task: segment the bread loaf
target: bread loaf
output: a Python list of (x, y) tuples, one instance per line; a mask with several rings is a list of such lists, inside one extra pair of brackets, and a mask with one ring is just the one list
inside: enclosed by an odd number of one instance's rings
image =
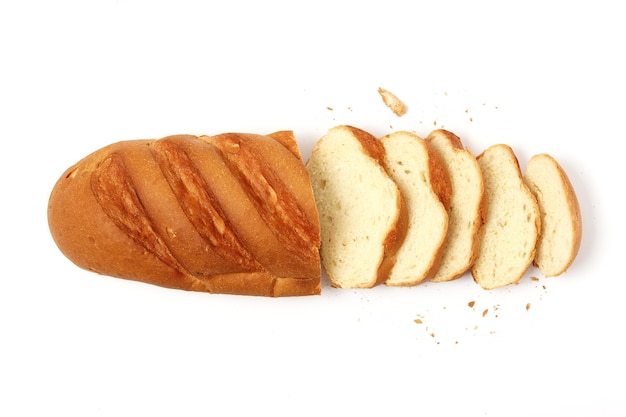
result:
[(566, 271), (576, 257), (581, 243), (582, 233), (582, 222), (579, 204), (573, 187), (565, 171), (552, 156), (545, 154), (534, 155), (529, 161), (524, 176), (524, 181), (537, 199), (541, 214), (541, 231), (534, 260), (533, 262), (542, 272), (547, 277), (557, 276)]
[(307, 172), (292, 132), (280, 132), (267, 136), (234, 133), (215, 136), (176, 135), (157, 140), (142, 140), (119, 142), (98, 150), (67, 170), (59, 179), (50, 195), (48, 213), (50, 231), (60, 250), (79, 267), (102, 274), (178, 289), (219, 293), (276, 296), (319, 294), (321, 273), (319, 257), (320, 231), (318, 216)]
[(395, 256), (406, 232), (406, 213), (401, 193), (396, 184), (388, 175), (385, 162), (385, 149), (379, 140), (365, 131), (349, 126), (338, 126), (329, 130), (316, 144), (306, 165), (311, 177), (313, 191), (320, 217), (321, 233), (321, 260), (333, 286), (343, 288), (368, 288), (384, 281), (395, 261)]
[(385, 149), (385, 162), (391, 177), (400, 188), (406, 204), (408, 215), (408, 226), (405, 239), (396, 256), (396, 262), (384, 284), (393, 286), (408, 286), (420, 283), (427, 279), (438, 265), (448, 230), (448, 210), (452, 191), (447, 170), (440, 158), (421, 137), (409, 132), (398, 131), (385, 136), (381, 140)]
[(492, 289), (516, 283), (521, 279), (533, 260), (540, 231), (540, 215), (537, 201), (523, 181), (518, 161), (512, 149), (503, 143), (489, 147), (477, 159), (484, 179), (487, 201), (484, 230), (479, 254), (471, 270), (475, 280), (483, 289)]
[(464, 148), (460, 138), (451, 132), (441, 129), (430, 132), (426, 139), (431, 148), (437, 153), (448, 171), (452, 190), (449, 210), (448, 231), (439, 265), (431, 277), (431, 281), (438, 282), (447, 281), (458, 278), (470, 269), (479, 253), (483, 221), (485, 198), (484, 184), (482, 174), (476, 158), (469, 150)]
[(580, 208), (571, 183), (561, 166), (550, 155), (540, 154), (530, 159), (523, 179), (517, 159), (509, 145), (494, 145), (475, 158), (453, 133), (439, 129), (431, 132), (425, 140), (409, 132), (395, 132), (380, 139), (352, 126), (335, 126), (316, 143), (305, 166), (293, 133), (285, 130), (267, 135), (232, 133), (213, 136), (174, 135), (157, 140), (137, 140), (114, 143), (92, 153), (67, 170), (56, 183), (49, 198), (48, 219), (51, 234), (59, 249), (76, 265), (92, 272), (184, 290), (279, 297), (320, 294), (322, 264), (333, 286), (343, 288), (368, 288), (381, 283), (398, 286), (415, 285), (425, 280), (446, 281), (462, 276), (469, 268), (476, 283), (488, 290), (518, 282), (532, 262), (547, 276), (560, 275), (571, 265), (580, 247), (582, 231)]

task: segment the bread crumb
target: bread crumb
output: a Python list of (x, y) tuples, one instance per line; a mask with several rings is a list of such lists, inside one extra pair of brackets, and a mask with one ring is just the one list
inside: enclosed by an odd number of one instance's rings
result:
[(333, 111), (334, 109), (332, 107), (328, 106), (325, 108), (330, 111)]
[(415, 319), (414, 322), (418, 324), (423, 324), (423, 321), (420, 319)]
[(485, 309), (482, 314), (483, 317), (485, 317), (488, 313), (489, 310), (487, 309)]
[(474, 307), (475, 303), (475, 301), (470, 301), (468, 304), (469, 307), (472, 308)]
[(531, 304), (529, 303), (526, 304), (526, 309), (527, 311), (530, 310)]
[(393, 113), (400, 117), (406, 113), (406, 107), (404, 103), (394, 94), (389, 91), (379, 87), (378, 92), (382, 98), (386, 106), (391, 109)]

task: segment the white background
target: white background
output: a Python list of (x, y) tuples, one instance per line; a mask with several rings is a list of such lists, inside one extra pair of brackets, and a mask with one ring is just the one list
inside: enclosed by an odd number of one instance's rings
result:
[[(169, 2), (111, 1), (8, 1), (0, 3), (0, 175), (2, 234), (0, 301), (0, 416), (270, 415), (283, 416), (319, 415), (626, 416), (623, 249), (624, 217), (622, 210), (625, 98), (624, 21), (617, 2), (399, 2), (291, 2), (269, 1)], [(91, 274), (75, 267), (60, 253), (49, 235), (46, 216), (47, 200), (55, 181), (67, 167), (103, 145), (125, 139), (155, 138), (177, 133), (212, 134), (234, 131), (265, 133), (286, 129), (294, 130), (305, 156), (329, 127), (349, 123), (379, 136), (401, 128), (425, 136), (436, 126), (456, 132), (475, 155), (496, 142), (512, 145), (523, 167), (532, 154), (548, 152), (562, 163), (576, 189), (582, 209), (584, 234), (579, 256), (567, 274), (546, 280), (533, 268), (518, 285), (492, 291), (481, 290), (468, 275), (454, 282), (413, 287), (338, 291), (324, 283), (322, 296), (276, 299), (188, 293)], [(408, 105), (408, 113), (400, 119), (384, 106), (377, 92), (379, 86), (394, 92)]]

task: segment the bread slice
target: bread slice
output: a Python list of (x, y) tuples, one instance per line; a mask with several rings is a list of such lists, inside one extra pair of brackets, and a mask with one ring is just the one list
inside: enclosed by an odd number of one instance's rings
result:
[(380, 141), (365, 131), (349, 126), (338, 126), (329, 130), (315, 145), (306, 166), (310, 174), (314, 197), (318, 208), (321, 231), (321, 255), (322, 263), (333, 286), (343, 288), (368, 288), (384, 281), (402, 240), (406, 226), (402, 196), (399, 189), (386, 171), (384, 157), (385, 151)]
[(471, 268), (478, 254), (480, 246), (484, 212), (485, 192), (482, 174), (476, 158), (469, 150), (464, 148), (460, 138), (449, 131), (440, 129), (432, 131), (425, 140), (438, 155), (448, 171), (452, 190), (451, 199), (448, 215), (448, 232), (444, 245), (440, 262), (436, 271), (432, 274), (431, 281), (440, 282), (453, 280), (460, 277)]
[(546, 277), (558, 276), (564, 272), (573, 262), (578, 252), (582, 237), (582, 222), (579, 204), (573, 187), (568, 177), (563, 169), (554, 158), (546, 154), (540, 154), (534, 156), (529, 160), (524, 177), (524, 181), (537, 199), (541, 214), (541, 232), (537, 247), (534, 263)]
[(422, 138), (410, 132), (398, 131), (381, 138), (386, 152), (385, 159), (390, 175), (399, 187), (405, 200), (408, 213), (408, 227), (406, 237), (396, 256), (396, 262), (384, 284), (395, 286), (406, 286), (418, 284), (428, 278), (433, 267), (437, 265), (448, 230), (448, 219), (447, 208), (450, 199), (451, 189), (447, 171), (437, 154), (433, 152)]
[(484, 289), (492, 289), (516, 283), (520, 280), (534, 259), (540, 228), (540, 214), (537, 201), (523, 181), (518, 161), (512, 149), (508, 145), (499, 144), (490, 147), (477, 157), (483, 176), (488, 201), (483, 235), (480, 252), (472, 268), (473, 279)]

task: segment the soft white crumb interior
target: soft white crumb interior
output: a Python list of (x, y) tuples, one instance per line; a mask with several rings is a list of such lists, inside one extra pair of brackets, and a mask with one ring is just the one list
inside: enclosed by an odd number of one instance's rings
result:
[(364, 153), (359, 141), (348, 132), (339, 130), (331, 132), (321, 139), (312, 153), (307, 165), (319, 214), (321, 230), (321, 253), (322, 261), (327, 273), (335, 285), (341, 287), (370, 287), (376, 280), (379, 267), (383, 257), (383, 243), (398, 217), (397, 198), (397, 188), (377, 162)]

